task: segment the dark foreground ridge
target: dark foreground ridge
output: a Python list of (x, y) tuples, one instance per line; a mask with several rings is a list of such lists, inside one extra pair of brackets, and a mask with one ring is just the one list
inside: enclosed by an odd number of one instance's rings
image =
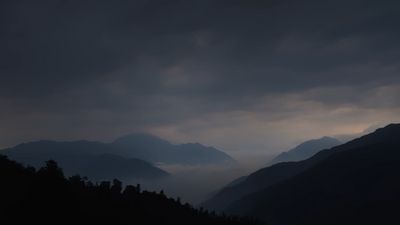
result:
[[(240, 206), (240, 199), (276, 185), (286, 180), (294, 177), (304, 172), (336, 154), (349, 151), (360, 148), (365, 148), (379, 144), (385, 144), (398, 148), (400, 153), (400, 124), (392, 124), (368, 134), (344, 144), (328, 149), (320, 151), (315, 155), (308, 159), (296, 162), (284, 162), (263, 168), (251, 174), (243, 181), (235, 185), (224, 188), (212, 198), (207, 201), (203, 204), (204, 207), (212, 210), (225, 211), (229, 208), (232, 209), (232, 205), (235, 205), (235, 212), (238, 206), (242, 211), (247, 210)], [(375, 154), (386, 156), (389, 158), (397, 159), (397, 155), (384, 155), (390, 153), (385, 153), (387, 148), (378, 148), (377, 148)], [(354, 158), (354, 164), (360, 163), (358, 159)], [(337, 170), (343, 169), (339, 164)], [(329, 178), (331, 174), (325, 175)]]
[(329, 149), (321, 151), (312, 157), (303, 161), (287, 163), (281, 163), (262, 169), (251, 175), (244, 181), (230, 189), (238, 195), (251, 182), (260, 186), (253, 186), (252, 192), (229, 204), (225, 211), (237, 215), (253, 216), (267, 222), (271, 225), (311, 225), (332, 224), (337, 225), (374, 224), (400, 224), (398, 213), (400, 198), (400, 124), (391, 124), (372, 133), (356, 139), (345, 144)]
[(257, 224), (260, 223), (243, 218), (220, 215), (200, 209), (196, 209), (188, 204), (182, 204), (179, 199), (167, 198), (162, 191), (160, 193), (141, 191), (139, 186), (128, 185), (124, 189), (120, 181), (93, 183), (77, 175), (67, 179), (55, 161), (48, 161), (46, 166), (37, 171), (32, 167), (25, 167), (0, 155), (0, 177), (1, 181), (0, 190), (0, 212), (1, 224), (111, 224), (115, 225), (122, 224), (172, 225), (187, 224), (195, 225), (199, 224), (228, 225)]

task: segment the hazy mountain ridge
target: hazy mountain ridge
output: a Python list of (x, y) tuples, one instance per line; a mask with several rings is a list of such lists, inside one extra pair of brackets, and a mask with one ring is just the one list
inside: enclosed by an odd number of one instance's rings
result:
[(286, 152), (281, 153), (272, 160), (271, 159), (270, 165), (271, 165), (282, 162), (290, 162), (303, 160), (308, 158), (312, 156), (318, 152), (324, 149), (332, 148), (333, 147), (342, 144), (340, 141), (334, 138), (326, 136), (318, 139), (314, 139), (307, 141), (306, 141), (300, 144), (294, 148)]
[(111, 143), (105, 143), (85, 140), (64, 142), (42, 140), (34, 142), (24, 143), (11, 148), (0, 150), (0, 152), (19, 162), (37, 167), (42, 166), (44, 162), (50, 159), (56, 160), (64, 169), (67, 175), (80, 174), (87, 176), (93, 179), (107, 179), (116, 178), (124, 180), (127, 179), (149, 179), (163, 177), (168, 175), (168, 173), (152, 165), (152, 163), (196, 164), (231, 163), (235, 161), (228, 155), (212, 147), (207, 147), (200, 144), (188, 144), (174, 145), (164, 140), (154, 136), (145, 134), (134, 134), (119, 138)]
[[(268, 165), (269, 180), (271, 183), (279, 181), (281, 177), (285, 177), (287, 173), (291, 173), (294, 171), (286, 169), (286, 165), (290, 164), (290, 161), (298, 161), (304, 158), (308, 158), (320, 151), (340, 144), (339, 140), (326, 136), (319, 139), (314, 139), (306, 141), (286, 152), (280, 154), (269, 162)], [(215, 191), (211, 198), (207, 199), (202, 205), (210, 209), (222, 211), (231, 203), (252, 192), (259, 190), (259, 189), (264, 186), (255, 180), (253, 185), (251, 177), (249, 182), (245, 182), (250, 176), (254, 176), (258, 171), (248, 176), (243, 176), (231, 182), (221, 189), (222, 190)], [(274, 165), (278, 163), (282, 163), (281, 160), (285, 164)]]
[[(228, 209), (229, 212), (255, 216), (264, 220), (271, 224), (287, 225), (306, 224), (323, 224), (327, 222), (331, 224), (397, 224), (399, 221), (396, 210), (400, 197), (400, 140), (396, 137), (400, 137), (400, 125), (391, 125), (339, 147), (334, 153), (316, 163), (308, 169), (281, 182), (276, 183), (259, 191), (248, 195), (230, 205)], [(325, 155), (334, 149), (323, 152)]]
[(144, 134), (132, 134), (117, 139), (111, 143), (114, 152), (127, 157), (136, 157), (151, 162), (155, 163), (178, 164), (199, 165), (203, 164), (226, 163), (234, 163), (235, 161), (231, 156), (213, 147), (204, 146), (198, 143), (189, 143), (176, 145), (152, 135)]
[(115, 178), (122, 179), (151, 179), (163, 177), (168, 175), (168, 173), (158, 168), (143, 160), (134, 158), (126, 158), (115, 154), (111, 154), (112, 148), (108, 145), (100, 142), (84, 141), (61, 142), (53, 141), (38, 141), (18, 145), (12, 148), (1, 150), (0, 153), (6, 155), (19, 162), (39, 168), (46, 161), (51, 159), (56, 161), (63, 167), (66, 175), (70, 175), (81, 174), (95, 180), (111, 179)]
[(328, 149), (320, 151), (311, 158), (297, 162), (282, 162), (259, 170), (251, 174), (242, 182), (237, 185), (224, 188), (216, 195), (212, 198), (204, 202), (203, 206), (211, 209), (220, 210), (220, 211), (225, 209), (234, 202), (248, 195), (269, 187), (290, 178), (295, 176), (317, 164), (319, 162), (327, 158), (331, 155), (339, 152), (383, 142), (394, 141), (400, 136), (398, 132), (400, 125), (396, 124), (391, 124), (384, 128), (378, 129), (374, 132), (366, 135), (344, 144)]

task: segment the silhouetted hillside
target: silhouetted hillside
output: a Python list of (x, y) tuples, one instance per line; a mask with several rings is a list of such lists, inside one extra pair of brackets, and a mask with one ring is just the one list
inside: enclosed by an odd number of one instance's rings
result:
[(193, 143), (177, 145), (174, 145), (164, 140), (154, 136), (146, 134), (132, 134), (117, 139), (111, 144), (114, 152), (127, 157), (133, 157), (142, 159), (151, 162), (156, 163), (179, 164), (187, 164), (192, 165), (197, 164), (199, 165), (204, 164), (227, 163), (231, 163), (235, 160), (225, 153), (212, 147), (207, 147), (197, 143)]
[(400, 141), (394, 142), (383, 142), (336, 153), (318, 163), (309, 169), (293, 177), (245, 197), (231, 205), (227, 211), (232, 213), (255, 216), (266, 221), (270, 224), (289, 225), (350, 224), (400, 224), (398, 213), (400, 198)]
[(400, 125), (396, 124), (392, 124), (380, 129), (379, 129), (372, 133), (361, 137), (342, 145), (318, 152), (317, 154), (310, 158), (299, 162), (286, 162), (280, 163), (258, 170), (247, 177), (247, 179), (234, 186), (227, 187), (222, 190), (212, 198), (204, 203), (203, 206), (210, 209), (224, 210), (234, 202), (250, 194), (257, 192), (293, 177), (301, 173), (314, 166), (318, 163), (334, 154), (345, 151), (357, 148), (368, 147), (368, 146), (380, 143), (390, 143), (398, 141), (398, 137), (400, 136)]
[(270, 165), (272, 165), (281, 162), (291, 162), (303, 160), (308, 158), (312, 156), (318, 152), (324, 149), (332, 148), (332, 147), (340, 145), (342, 143), (338, 140), (330, 137), (323, 137), (319, 139), (315, 139), (304, 142), (292, 149), (286, 152), (284, 152), (280, 154), (272, 160), (271, 159)]
[(200, 144), (190, 144), (174, 145), (166, 141), (151, 135), (143, 134), (135, 134), (119, 138), (111, 143), (105, 143), (89, 141), (74, 141), (68, 142), (46, 141), (40, 141), (21, 144), (14, 147), (2, 150), (0, 152), (19, 162), (36, 167), (40, 166), (46, 161), (52, 159), (57, 161), (64, 168), (66, 175), (81, 174), (87, 176), (93, 179), (110, 179), (114, 178), (123, 179), (148, 179), (166, 176), (166, 172), (152, 165), (147, 162), (157, 163), (195, 165), (221, 163), (231, 163), (236, 162), (228, 155), (212, 147), (207, 147)]
[(68, 142), (48, 141), (38, 141), (21, 144), (11, 148), (1, 150), (0, 153), (6, 155), (19, 162), (37, 167), (50, 159), (56, 160), (64, 168), (67, 175), (78, 173), (97, 179), (124, 178), (134, 179), (139, 178), (155, 178), (165, 176), (167, 173), (147, 162), (155, 163), (193, 165), (217, 164), (228, 163), (235, 163), (235, 160), (225, 153), (212, 147), (207, 147), (197, 143), (174, 145), (166, 141), (151, 135), (145, 134), (135, 134), (119, 138), (111, 143), (107, 143), (88, 141), (72, 141)]
[[(330, 137), (323, 137), (321, 138), (307, 141), (286, 152), (280, 154), (269, 162), (268, 165), (273, 165), (280, 162), (290, 162), (299, 161), (308, 158), (312, 156), (318, 152), (324, 149), (333, 147), (339, 145), (340, 141)], [(238, 190), (230, 196), (231, 192), (227, 191), (232, 187), (234, 187), (245, 181), (247, 179), (247, 175), (236, 179), (219, 190), (215, 191), (209, 195), (211, 197), (203, 203), (205, 207), (211, 208), (217, 210), (221, 210), (227, 206), (230, 203), (238, 199), (248, 192), (251, 192), (251, 188), (247, 189)]]
[(244, 218), (220, 216), (203, 210), (197, 210), (187, 204), (183, 204), (178, 200), (167, 198), (162, 191), (160, 193), (141, 191), (139, 186), (128, 185), (124, 189), (120, 181), (104, 182), (94, 184), (78, 176), (73, 176), (66, 180), (62, 171), (54, 161), (48, 161), (46, 166), (37, 171), (33, 168), (25, 168), (13, 161), (8, 160), (5, 156), (0, 156), (0, 178), (1, 182), (0, 189), (0, 212), (1, 224), (111, 224), (117, 225), (124, 224), (173, 225), (186, 224), (199, 225), (227, 225), (256, 224), (255, 222)]
[(163, 177), (169, 174), (149, 163), (139, 159), (127, 158), (109, 153), (113, 151), (109, 145), (98, 142), (81, 141), (69, 142), (43, 141), (39, 141), (18, 145), (18, 146), (0, 151), (1, 154), (4, 154), (17, 161), (37, 168), (42, 165), (46, 161), (52, 159), (57, 161), (64, 169), (67, 176), (81, 174), (96, 180), (119, 178), (123, 180), (128, 179), (151, 179)]

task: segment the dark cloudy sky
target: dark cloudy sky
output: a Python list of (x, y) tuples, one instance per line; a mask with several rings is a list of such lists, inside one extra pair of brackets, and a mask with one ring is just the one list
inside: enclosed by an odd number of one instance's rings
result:
[(175, 142), (195, 141), (215, 146), (227, 151), (255, 151), (277, 152), (305, 139), (328, 135), (358, 133), (370, 126), (400, 121), (400, 5), (399, 1), (337, 0), (333, 1), (309, 0), (192, 0), (140, 0), (136, 1), (66, 0), (1, 0), (0, 8), (0, 146), (8, 146), (24, 141), (39, 139), (87, 139), (107, 141), (130, 132), (150, 132)]

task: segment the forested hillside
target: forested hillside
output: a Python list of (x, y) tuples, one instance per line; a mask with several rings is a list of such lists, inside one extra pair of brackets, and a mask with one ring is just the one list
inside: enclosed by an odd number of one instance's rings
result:
[(120, 181), (93, 183), (77, 175), (69, 178), (65, 177), (62, 170), (55, 161), (48, 161), (47, 165), (36, 171), (33, 167), (26, 168), (4, 156), (0, 156), (0, 196), (1, 200), (0, 209), (0, 216), (3, 224), (134, 224), (146, 224), (150, 225), (175, 224), (216, 224), (226, 225), (257, 224), (256, 222), (241, 218), (220, 215), (200, 209), (196, 209), (188, 204), (182, 204), (179, 199), (168, 198), (161, 190), (159, 193), (142, 191), (140, 185), (134, 186), (129, 185), (124, 187)]

